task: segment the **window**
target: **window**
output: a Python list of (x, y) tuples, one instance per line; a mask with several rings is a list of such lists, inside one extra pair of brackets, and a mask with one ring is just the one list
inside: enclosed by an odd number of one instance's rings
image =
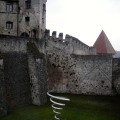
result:
[(44, 23), (44, 18), (42, 18), (42, 23)]
[(13, 11), (13, 5), (9, 3), (9, 4), (6, 5), (6, 11), (10, 12)]
[(31, 2), (32, 1), (28, 0), (26, 2), (26, 9), (30, 9), (31, 7)]
[(6, 22), (6, 28), (8, 29), (12, 29), (13, 27), (13, 22)]
[(43, 3), (43, 7), (42, 18), (42, 23), (44, 23), (44, 17), (46, 9), (46, 5), (44, 4)]
[(30, 17), (25, 17), (25, 21), (28, 22), (30, 21)]
[(36, 30), (34, 28), (32, 31), (32, 37), (35, 38), (36, 38)]
[(28, 33), (24, 32), (19, 36), (28, 37), (29, 37)]
[(46, 11), (46, 6), (47, 5), (43, 4), (43, 11)]

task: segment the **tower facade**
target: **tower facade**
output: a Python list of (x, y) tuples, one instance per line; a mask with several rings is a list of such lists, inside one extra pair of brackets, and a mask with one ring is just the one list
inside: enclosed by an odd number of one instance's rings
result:
[(10, 35), (21, 36), (29, 37), (34, 38), (41, 38), (44, 34), (44, 33), (46, 26), (46, 4), (47, 0), (0, 0), (0, 19), (0, 34)]

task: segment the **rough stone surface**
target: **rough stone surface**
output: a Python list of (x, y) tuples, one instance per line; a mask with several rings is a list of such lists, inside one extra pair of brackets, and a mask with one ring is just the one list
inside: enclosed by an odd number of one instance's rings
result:
[(36, 39), (30, 38), (18, 37), (14, 36), (2, 35), (0, 33), (0, 50), (2, 53), (13, 52), (21, 52), (27, 54), (27, 43), (30, 42), (34, 42), (37, 47), (41, 53), (44, 53), (45, 52), (44, 47), (44, 43), (45, 45), (44, 39)]
[(4, 68), (3, 63), (3, 59), (0, 58), (0, 118), (6, 116), (7, 115), (7, 111), (6, 100), (5, 87), (4, 74)]
[(4, 58), (4, 68), (5, 74), (4, 72), (5, 77), (6, 91), (6, 95), (7, 105), (8, 109), (13, 107), (20, 106), (24, 104), (30, 104), (31, 102), (30, 84), (30, 82), (28, 70), (28, 64), (27, 55), (22, 53), (10, 52), (9, 53), (5, 53), (3, 54)]
[(113, 89), (116, 94), (120, 94), (120, 58), (114, 58), (113, 61)]
[[(41, 38), (44, 31), (45, 31), (46, 25), (46, 1), (48, 0), (35, 0), (31, 1), (31, 9), (26, 9), (25, 6), (25, 0), (20, 0), (19, 3), (20, 8), (19, 21), (19, 37), (23, 32), (24, 30), (27, 34), (28, 32), (29, 37), (34, 37), (34, 29), (36, 32), (36, 36), (37, 38)], [(29, 17), (30, 19), (30, 21), (29, 22), (25, 22), (25, 17)]]
[[(40, 38), (45, 34), (43, 34), (45, 30), (46, 26), (46, 4), (47, 0), (33, 0), (29, 3), (31, 3), (31, 7), (28, 9), (26, 7), (26, 1), (28, 0), (19, 0), (19, 2), (14, 2), (2, 1), (0, 0), (0, 34), (10, 35), (23, 36), (27, 36), (25, 35), (26, 33), (28, 37), (35, 38)], [(6, 11), (6, 4), (9, 4), (7, 3), (12, 4), (13, 8), (13, 10), (9, 12), (10, 11)], [(11, 29), (7, 29), (6, 26), (6, 22), (13, 22), (13, 28)], [(26, 18), (28, 18), (27, 22), (26, 19)]]
[[(1, 97), (7, 101), (0, 104), (4, 106), (6, 105), (8, 109), (14, 107), (22, 105), (31, 103), (36, 105), (40, 105), (44, 104), (47, 100), (46, 91), (49, 90), (56, 90), (56, 92), (63, 93), (85, 94), (104, 95), (112, 95), (118, 93), (119, 95), (119, 73), (115, 73), (117, 71), (119, 72), (119, 60), (115, 59), (113, 60), (111, 55), (96, 55), (95, 48), (87, 46), (87, 45), (75, 38), (71, 36), (67, 35), (65, 39), (63, 39), (63, 33), (59, 34), (59, 38), (56, 38), (56, 32), (54, 31), (52, 35), (53, 36), (49, 36), (49, 31), (45, 37), (46, 38), (39, 39), (35, 39), (20, 37), (10, 36), (4, 35), (0, 35), (0, 50), (3, 55), (4, 65), (4, 73), (5, 77), (2, 79), (5, 85), (5, 91), (6, 98)], [(112, 66), (113, 68), (113, 78), (113, 82), (112, 79)], [(2, 90), (0, 94), (4, 94)], [(47, 79), (47, 85), (46, 82), (46, 77)], [(116, 74), (118, 75), (116, 79)], [(3, 113), (6, 114), (6, 111)]]
[(56, 38), (56, 34), (55, 33), (54, 34), (55, 30), (52, 35), (53, 36), (46, 36), (46, 50), (49, 55), (50, 52), (51, 54), (53, 50), (55, 53), (56, 49), (59, 53), (62, 53), (64, 50), (64, 53), (69, 54), (84, 55), (96, 55), (96, 49), (93, 47), (91, 47), (85, 44), (78, 39), (72, 36), (68, 35), (66, 35), (65, 39), (62, 39), (60, 35), (59, 38)]
[[(6, 12), (6, 4), (7, 2), (6, 1), (2, 1), (0, 0), (0, 34), (11, 35), (17, 35), (17, 26), (18, 28), (17, 23), (17, 3), (13, 3), (13, 11), (11, 12)], [(14, 22), (13, 25), (13, 29), (7, 29), (6, 26), (6, 22)]]
[(28, 57), (29, 71), (30, 81), (31, 87), (32, 103), (33, 104), (38, 105), (42, 105), (47, 102), (47, 98), (46, 94), (47, 90), (46, 87), (47, 89), (46, 78), (46, 65), (45, 56), (44, 54), (39, 52), (39, 51), (35, 45), (34, 43), (28, 43)]
[[(48, 61), (47, 59), (48, 75), (48, 89), (53, 89), (57, 91), (58, 92), (63, 92), (61, 93), (67, 92), (65, 93), (85, 94), (95, 94), (108, 95), (112, 94), (112, 56), (103, 55), (91, 55), (91, 53), (88, 48), (88, 47), (79, 41), (80, 42), (77, 42), (82, 44), (78, 47), (73, 47), (74, 46), (78, 43), (74, 42), (75, 39), (74, 38), (70, 38), (74, 40), (64, 42), (58, 40), (54, 37), (52, 36), (47, 42), (47, 55)], [(79, 47), (81, 46), (85, 46), (83, 48)], [(80, 54), (85, 54), (82, 56), (78, 54)], [(65, 41), (67, 39), (63, 40)], [(93, 54), (94, 54), (94, 52), (92, 53)], [(83, 53), (82, 51), (83, 49)]]
[[(0, 85), (0, 96), (3, 99), (0, 99), (0, 110), (2, 110), (4, 106), (4, 111), (0, 116), (1, 117), (6, 114), (7, 109), (10, 109), (19, 106), (27, 104), (34, 104), (39, 105), (43, 104), (47, 101), (46, 88), (46, 63), (44, 51), (45, 51), (44, 48), (45, 43), (43, 39), (35, 39), (19, 37), (12, 36), (0, 35), (0, 50), (3, 56), (4, 64), (4, 75), (5, 75), (4, 79), (0, 79), (1, 80)], [(35, 50), (30, 47), (28, 48), (27, 44), (32, 42), (33, 44), (34, 42)], [(1, 78), (3, 77), (2, 74), (3, 70), (1, 69), (0, 70)], [(4, 87), (5, 91), (5, 93), (2, 92), (4, 91), (1, 91)], [(2, 86), (2, 82), (4, 86), (4, 82), (6, 87)], [(3, 97), (5, 96), (1, 96), (1, 94), (6, 96), (6, 98)], [(41, 52), (41, 53), (39, 52), (40, 50)], [(36, 98), (35, 99), (35, 100), (32, 99)], [(0, 62), (2, 65), (1, 61)], [(3, 101), (4, 99), (4, 103)]]

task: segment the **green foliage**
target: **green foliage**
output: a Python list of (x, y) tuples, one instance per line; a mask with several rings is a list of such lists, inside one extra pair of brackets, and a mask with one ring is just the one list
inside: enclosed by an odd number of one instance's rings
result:
[[(120, 120), (120, 113), (119, 115), (120, 109), (120, 96), (91, 96), (77, 95), (63, 94), (59, 94), (60, 95), (58, 96), (64, 96), (70, 98), (70, 102), (66, 101), (66, 105), (62, 111), (61, 109), (61, 112), (62, 114), (58, 116), (62, 119), (60, 120)], [(1, 119), (2, 120), (54, 120), (54, 113), (52, 112), (51, 103), (48, 101), (45, 105), (41, 106), (37, 106), (31, 105), (21, 107), (13, 109), (9, 111), (8, 112), (8, 116)], [(55, 94), (57, 96), (58, 94)]]

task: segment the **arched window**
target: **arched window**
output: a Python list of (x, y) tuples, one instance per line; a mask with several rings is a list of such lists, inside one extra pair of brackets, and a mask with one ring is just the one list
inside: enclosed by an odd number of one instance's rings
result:
[(19, 36), (28, 37), (29, 37), (28, 33), (24, 32)]
[(6, 22), (6, 28), (9, 29), (13, 29), (13, 22), (8, 21), (10, 22)]

